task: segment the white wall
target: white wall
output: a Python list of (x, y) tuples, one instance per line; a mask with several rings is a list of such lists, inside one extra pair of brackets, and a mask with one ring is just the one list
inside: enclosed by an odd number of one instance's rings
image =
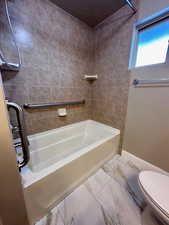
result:
[(140, 0), (140, 3), (138, 16), (138, 20), (141, 20), (161, 10), (169, 7), (169, 0)]
[(6, 106), (4, 99), (4, 95), (2, 82), (1, 77), (1, 72), (0, 75), (0, 224), (7, 225), (29, 225), (23, 194), (21, 182), (21, 178), (19, 174), (18, 167), (16, 161), (16, 156), (14, 148), (12, 142), (12, 137), (9, 126), (8, 120), (8, 116)]
[[(133, 87), (132, 82), (134, 78), (141, 79), (154, 79), (169, 78), (169, 58), (166, 64), (157, 65), (140, 68), (135, 69), (131, 71), (131, 82), (129, 94), (127, 115), (124, 141), (123, 145), (123, 149), (135, 155), (140, 158), (168, 171), (169, 171), (169, 87), (155, 87), (137, 88)], [(163, 9), (169, 7), (169, 0), (140, 0), (139, 15), (139, 20), (158, 12)]]

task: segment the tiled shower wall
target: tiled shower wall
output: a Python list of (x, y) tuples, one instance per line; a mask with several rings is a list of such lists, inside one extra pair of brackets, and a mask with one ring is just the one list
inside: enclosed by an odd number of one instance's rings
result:
[[(137, 14), (133, 15), (131, 9), (126, 5), (102, 23), (95, 28), (95, 58), (94, 71), (99, 75), (99, 79), (93, 84), (92, 95), (92, 101), (93, 105), (92, 112), (92, 118), (98, 121), (105, 123), (121, 130), (122, 136), (123, 136), (126, 115), (128, 96), (130, 77), (130, 72), (128, 69), (129, 58), (131, 41), (133, 25), (136, 22)], [(137, 6), (137, 1), (133, 1)]]
[[(82, 79), (82, 75), (91, 72), (93, 64), (93, 30), (55, 5), (49, 0), (15, 0), (9, 2), (11, 19), (14, 25), (15, 35), (21, 52), (22, 66), (19, 73), (5, 72), (2, 73), (4, 84), (6, 97), (10, 100), (20, 104), (29, 103), (54, 103), (60, 101), (75, 101), (85, 99), (87, 103), (83, 106), (68, 107), (68, 116), (60, 119), (57, 115), (57, 108), (42, 110), (34, 110), (25, 112), (26, 123), (29, 134), (40, 132), (83, 120), (91, 118), (91, 84)], [(4, 8), (4, 0), (0, 0), (0, 45), (8, 61), (15, 62), (17, 58), (16, 51), (11, 38), (11, 34), (8, 26)]]
[[(68, 116), (64, 118), (59, 118), (56, 112), (56, 108), (43, 110), (25, 111), (28, 133), (30, 134), (54, 128), (90, 118), (107, 124), (119, 129), (123, 132), (124, 128), (127, 104), (129, 82), (130, 76), (128, 69), (128, 65), (132, 30), (132, 26), (136, 20), (137, 14), (133, 16), (131, 9), (127, 6), (122, 8), (112, 16), (94, 29), (90, 28), (75, 18), (65, 12), (52, 3), (52, 0), (16, 0), (10, 3), (10, 12), (14, 26), (16, 38), (20, 48), (23, 63), (20, 73), (15, 73), (3, 72), (3, 76), (6, 95), (9, 99), (20, 104), (27, 103), (44, 103), (62, 101), (70, 101), (86, 99), (86, 105), (73, 107), (68, 108)], [(11, 61), (16, 60), (16, 48), (11, 49), (12, 42), (4, 13), (4, 9), (1, 9), (0, 18), (0, 31), (0, 45), (6, 55)], [(82, 74), (87, 73), (97, 73), (100, 78), (96, 81), (90, 84), (82, 79)], [(3, 0), (0, 1), (2, 6)]]

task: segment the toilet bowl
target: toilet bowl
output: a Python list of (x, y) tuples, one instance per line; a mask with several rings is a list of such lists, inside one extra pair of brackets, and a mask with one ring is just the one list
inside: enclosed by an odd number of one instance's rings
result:
[(139, 185), (144, 196), (146, 201), (150, 206), (154, 215), (161, 221), (165, 224), (167, 224), (169, 225), (169, 176), (164, 175), (156, 172), (150, 171), (141, 171), (139, 175)]

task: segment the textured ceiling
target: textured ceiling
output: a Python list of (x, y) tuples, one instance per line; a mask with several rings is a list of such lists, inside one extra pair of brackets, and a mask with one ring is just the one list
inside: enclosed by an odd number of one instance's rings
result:
[(125, 5), (125, 0), (50, 0), (58, 6), (62, 8), (69, 13), (74, 16), (78, 18), (90, 26), (93, 27), (95, 26), (101, 22), (107, 17), (112, 14), (123, 6)]

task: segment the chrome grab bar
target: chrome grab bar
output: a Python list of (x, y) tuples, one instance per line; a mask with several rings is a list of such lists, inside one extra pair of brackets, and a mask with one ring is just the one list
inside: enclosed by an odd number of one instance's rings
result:
[(168, 84), (169, 84), (169, 79), (162, 79), (154, 80), (156, 79), (150, 80), (143, 80), (135, 79), (133, 80), (133, 84), (136, 88), (136, 86), (145, 85), (158, 85), (165, 84), (163, 85)]
[(45, 103), (43, 104), (24, 104), (24, 108), (27, 109), (41, 108), (52, 107), (65, 106), (70, 105), (74, 105), (85, 104), (85, 100), (80, 101), (68, 102), (60, 102), (52, 104)]
[(20, 164), (19, 162), (19, 168), (21, 168), (25, 166), (29, 161), (30, 157), (29, 149), (28, 145), (29, 147), (29, 142), (27, 137), (25, 125), (24, 114), (23, 109), (17, 104), (12, 102), (6, 101), (6, 102), (8, 109), (13, 108), (15, 110), (17, 118), (18, 126), (19, 126), (19, 130), (21, 141), (23, 156), (23, 160)]

